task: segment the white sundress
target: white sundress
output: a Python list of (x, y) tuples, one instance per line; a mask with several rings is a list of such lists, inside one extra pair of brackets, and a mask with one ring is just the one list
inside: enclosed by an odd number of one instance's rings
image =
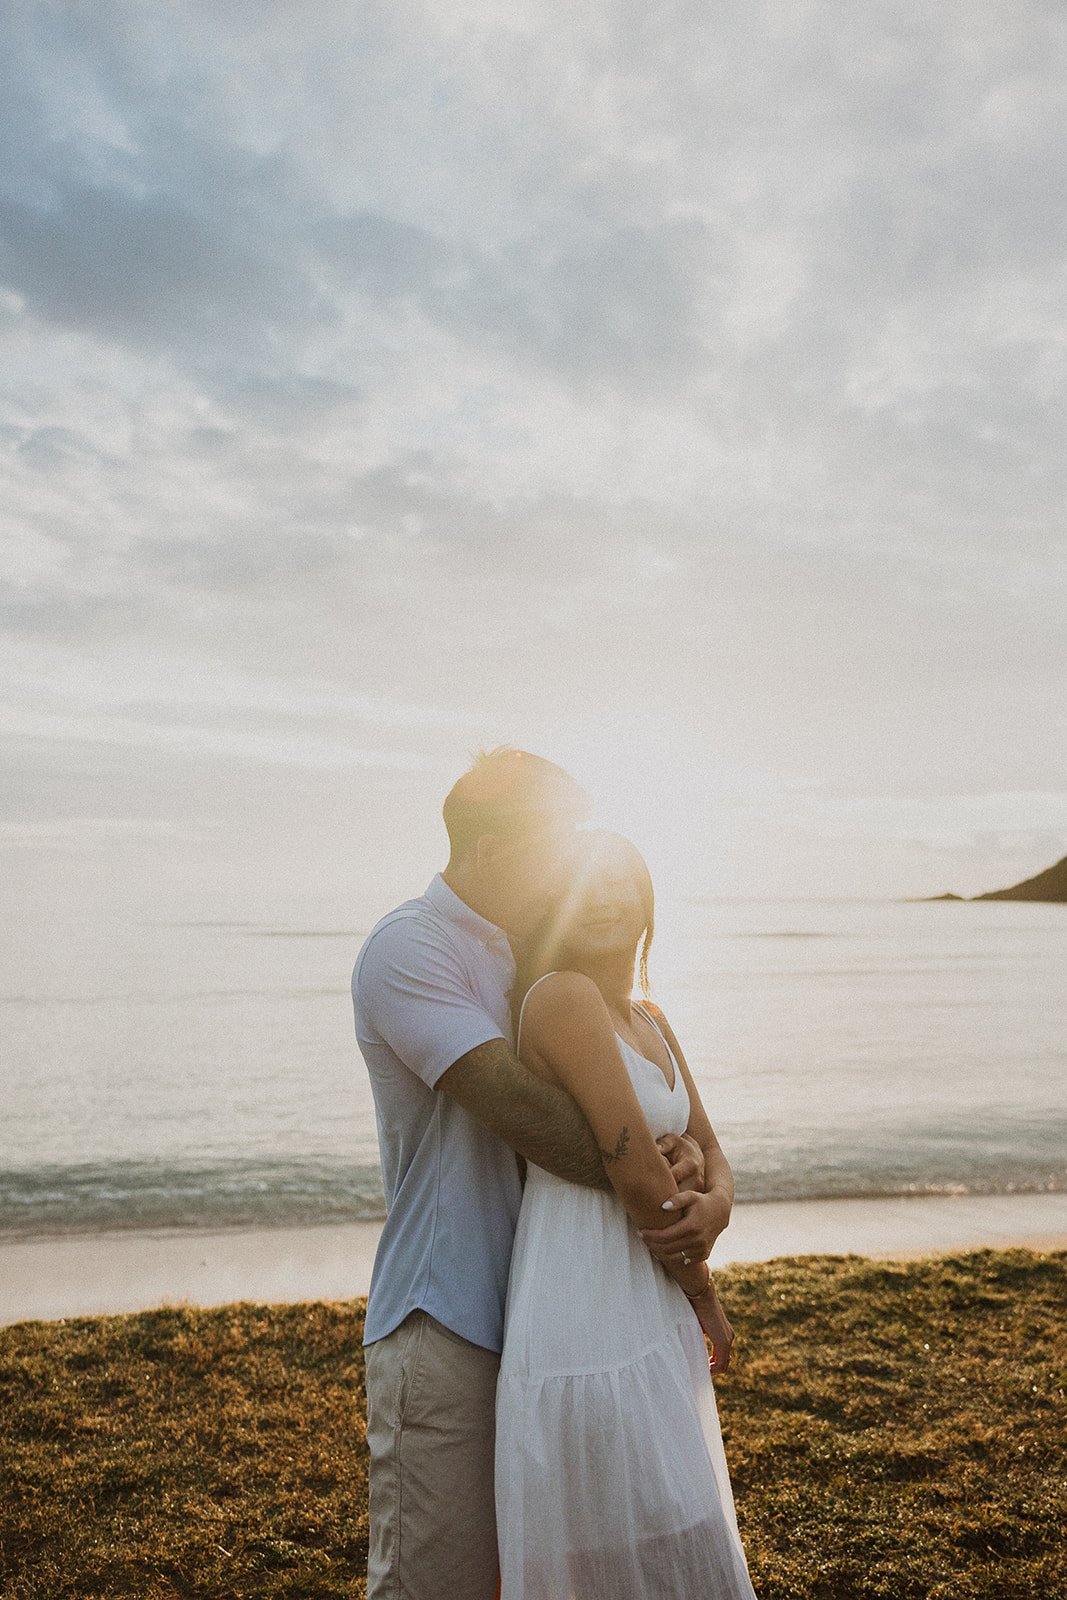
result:
[[(683, 1291), (652, 1258), (616, 1194), (573, 1185), (529, 1166), (510, 1272), (503, 1353), (497, 1394), (496, 1499), (503, 1600), (755, 1600), (740, 1539), (703, 1332)], [(685, 1132), (690, 1117), (687, 1090), (672, 1053), (673, 1089), (659, 1067), (619, 1037), (620, 1049), (652, 1135)]]

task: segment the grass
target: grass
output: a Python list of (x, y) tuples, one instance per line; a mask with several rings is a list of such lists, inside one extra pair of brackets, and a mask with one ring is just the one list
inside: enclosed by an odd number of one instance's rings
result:
[[(1067, 1387), (1067, 1253), (984, 1251), (902, 1265), (851, 1257), (807, 1257), (727, 1269), (719, 1275), (722, 1296), (738, 1332), (733, 1366), (717, 1383), (720, 1413), (750, 1568), (759, 1600), (1049, 1600), (1067, 1593), (1064, 1392)], [(9, 1600), (144, 1596), (226, 1600), (362, 1596), (367, 1530), (361, 1303), (271, 1307), (249, 1304), (20, 1325), (0, 1330), (0, 1595)]]

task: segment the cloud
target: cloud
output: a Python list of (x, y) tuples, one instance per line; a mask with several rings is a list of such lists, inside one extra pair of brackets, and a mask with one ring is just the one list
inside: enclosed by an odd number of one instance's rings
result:
[(35, 822), (17, 822), (0, 820), (0, 849), (39, 852), (42, 848), (68, 850), (74, 853), (127, 845), (131, 842), (151, 843), (176, 837), (197, 843), (210, 836), (218, 827), (217, 819), (189, 817), (181, 820), (139, 817), (108, 817), (74, 816)]
[(1055, 792), (1016, 791), (944, 794), (930, 797), (898, 796), (837, 797), (825, 795), (796, 796), (796, 820), (806, 812), (806, 820), (844, 832), (856, 829), (861, 836), (895, 837), (939, 849), (972, 849), (980, 839), (1001, 841), (999, 848), (1019, 848), (1022, 842), (1067, 837), (1067, 789)]
[[(612, 715), (621, 695), (640, 718), (664, 707), (725, 764), (794, 780), (871, 793), (1051, 792), (1061, 736), (1065, 366), (1061, 273), (1066, 223), (1056, 195), (1066, 109), (1067, 18), (1053, 3), (913, 10), (768, 2), (727, 14), (686, 2), (658, 8), (470, 3), (293, 6), (109, 4), (19, 7), (0, 74), (0, 132), (13, 155), (0, 188), (0, 621), (13, 645), (0, 660), (0, 691), (54, 741), (87, 734), (199, 760), (342, 761), (400, 746), (394, 730), (365, 739), (342, 728), (359, 706), (431, 707), (439, 721), (411, 726), (437, 759), (476, 728), (539, 737)], [(193, 708), (206, 671), (229, 688), (231, 707)], [(170, 675), (182, 713), (167, 718), (149, 687)], [(67, 711), (25, 673), (29, 662), (72, 697)], [(827, 801), (826, 826), (849, 826)]]
[(390, 771), (416, 771), (426, 765), (426, 758), (414, 751), (362, 748), (339, 738), (331, 740), (302, 731), (290, 735), (201, 726), (185, 722), (177, 724), (108, 715), (98, 716), (90, 722), (82, 717), (31, 713), (0, 704), (0, 738), (100, 744), (151, 750), (197, 758), (207, 756), (228, 760), (239, 759), (298, 768), (355, 770), (383, 768)]

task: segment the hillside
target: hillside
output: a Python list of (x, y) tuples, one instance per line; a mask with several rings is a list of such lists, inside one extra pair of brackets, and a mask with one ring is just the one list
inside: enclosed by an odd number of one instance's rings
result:
[(980, 901), (1001, 900), (1051, 902), (1067, 902), (1067, 855), (1054, 865), (1033, 877), (1008, 888), (989, 892), (972, 898)]

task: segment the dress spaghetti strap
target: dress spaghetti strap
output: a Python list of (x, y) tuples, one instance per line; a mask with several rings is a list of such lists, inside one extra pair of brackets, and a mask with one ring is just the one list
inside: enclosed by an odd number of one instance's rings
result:
[(527, 1000), (535, 987), (545, 979), (556, 974), (555, 971), (543, 974), (531, 984), (522, 1000), (516, 1029), (514, 1053), (519, 1056), (520, 1050), (522, 1021)]
[(676, 1074), (678, 1070), (678, 1061), (664, 1030), (648, 1007), (643, 1002), (632, 1002), (633, 1008), (639, 1011), (652, 1025), (660, 1036), (665, 1045)]
[(631, 1001), (632, 1007), (640, 1012), (651, 1024), (659, 1034), (673, 1058), (669, 1043), (663, 1030), (653, 1014), (643, 1002)]

